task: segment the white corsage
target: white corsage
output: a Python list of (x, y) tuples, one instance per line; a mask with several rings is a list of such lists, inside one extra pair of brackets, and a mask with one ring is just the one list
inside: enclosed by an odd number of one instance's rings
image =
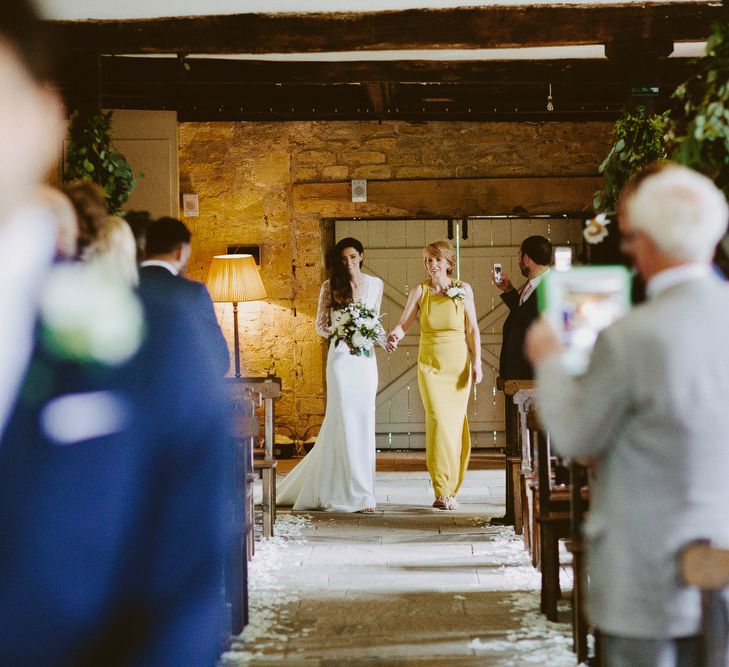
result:
[(144, 330), (144, 318), (141, 304), (129, 286), (114, 272), (99, 264), (74, 263), (56, 265), (50, 273), (40, 304), (43, 343), (60, 358), (81, 362), (94, 362), (110, 365), (119, 365), (130, 359), (141, 346)]
[(461, 281), (454, 281), (449, 288), (445, 290), (444, 294), (455, 301), (460, 300), (465, 300), (466, 292), (462, 285)]
[(607, 225), (611, 222), (607, 217), (605, 213), (601, 213), (590, 219), (585, 222), (585, 228), (583, 231), (583, 235), (588, 244), (596, 244), (602, 242), (608, 234)]

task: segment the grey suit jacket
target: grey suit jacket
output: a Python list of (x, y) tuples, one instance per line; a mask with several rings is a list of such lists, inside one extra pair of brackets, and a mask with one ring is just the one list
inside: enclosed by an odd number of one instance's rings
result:
[(552, 435), (555, 448), (568, 458), (591, 457), (596, 463), (590, 511), (586, 526), (590, 580), (588, 611), (590, 621), (605, 633), (635, 638), (667, 638), (693, 635), (698, 629), (700, 610), (699, 592), (680, 586), (677, 559), (679, 547), (694, 539), (707, 538), (727, 548), (729, 543), (729, 286), (713, 276), (673, 286), (639, 307), (600, 335), (587, 373), (577, 380), (566, 375), (555, 357), (547, 360), (537, 368), (539, 413)]

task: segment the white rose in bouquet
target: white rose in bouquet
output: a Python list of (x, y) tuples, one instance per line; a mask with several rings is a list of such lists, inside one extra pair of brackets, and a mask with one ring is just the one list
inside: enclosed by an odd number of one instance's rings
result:
[(362, 334), (359, 330), (355, 330), (351, 340), (353, 347), (365, 350), (369, 350), (372, 346), (371, 341)]

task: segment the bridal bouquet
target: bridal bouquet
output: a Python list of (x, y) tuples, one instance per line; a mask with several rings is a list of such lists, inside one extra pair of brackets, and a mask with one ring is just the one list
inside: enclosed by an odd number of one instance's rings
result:
[(332, 317), (331, 333), (328, 340), (335, 340), (337, 346), (341, 340), (349, 347), (351, 355), (360, 356), (370, 356), (374, 343), (377, 342), (384, 346), (386, 334), (378, 314), (364, 304), (359, 302), (347, 304), (344, 308), (333, 311)]

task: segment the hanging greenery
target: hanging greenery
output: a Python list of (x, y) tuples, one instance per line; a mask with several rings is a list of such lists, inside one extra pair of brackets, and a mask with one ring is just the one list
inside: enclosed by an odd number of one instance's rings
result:
[(122, 208), (136, 184), (130, 163), (113, 147), (110, 136), (112, 111), (106, 113), (99, 111), (92, 114), (75, 112), (71, 118), (68, 131), (68, 142), (64, 180), (82, 180), (95, 182), (102, 187), (107, 196), (109, 212), (113, 215), (122, 215)]
[(712, 34), (707, 42), (706, 57), (699, 61), (697, 73), (677, 88), (673, 95), (674, 104), (667, 130), (667, 141), (675, 161), (702, 172), (714, 180), (729, 198), (729, 22), (721, 22), (714, 25)]
[(624, 110), (621, 116), (616, 123), (613, 131), (615, 142), (599, 168), (599, 172), (604, 175), (604, 188), (594, 193), (593, 208), (610, 216), (615, 213), (618, 196), (622, 188), (633, 175), (651, 163), (668, 159), (668, 154), (664, 139), (669, 111), (659, 114), (650, 114), (644, 106), (638, 106), (632, 111)]

